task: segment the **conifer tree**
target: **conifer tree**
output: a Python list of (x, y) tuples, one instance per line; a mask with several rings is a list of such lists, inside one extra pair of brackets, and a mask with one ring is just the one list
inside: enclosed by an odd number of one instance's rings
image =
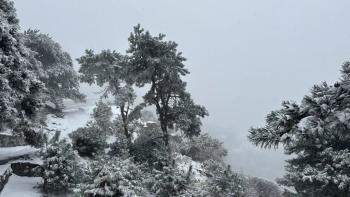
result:
[(204, 107), (195, 104), (192, 99), (190, 94), (186, 90), (186, 84), (181, 77), (189, 73), (184, 64), (185, 59), (180, 52), (177, 51), (177, 43), (170, 41), (164, 41), (165, 35), (161, 34), (157, 36), (153, 36), (138, 25), (134, 29), (129, 38), (129, 48), (127, 52), (129, 57), (128, 71), (134, 78), (136, 86), (143, 87), (149, 83), (150, 88), (143, 98), (145, 103), (149, 105), (155, 106), (163, 134), (164, 143), (169, 149), (169, 133), (168, 129), (174, 128), (174, 125), (185, 133), (188, 137), (199, 135), (200, 131), (201, 122), (200, 118), (209, 115)]
[(30, 128), (32, 123), (36, 120), (38, 112), (41, 106), (43, 85), (36, 77), (35, 72), (39, 66), (37, 61), (32, 57), (30, 52), (22, 43), (21, 35), (19, 32), (18, 18), (17, 20), (15, 9), (12, 2), (8, 0), (0, 0), (0, 80), (0, 131), (7, 129), (12, 129), (20, 125), (26, 125)]
[(350, 161), (350, 137), (349, 132), (350, 110), (350, 62), (345, 62), (342, 67), (342, 79), (333, 85), (329, 85), (325, 82), (312, 88), (311, 93), (305, 96), (300, 104), (293, 102), (284, 101), (280, 110), (272, 111), (266, 118), (266, 126), (259, 128), (251, 128), (249, 136), (249, 140), (256, 145), (268, 148), (278, 147), (279, 144), (283, 145), (286, 154), (295, 155), (292, 159), (288, 160), (286, 168), (287, 173), (280, 183), (289, 186), (294, 186), (297, 192), (302, 196), (315, 197), (326, 197), (347, 196), (350, 192), (350, 173), (349, 169)]
[(39, 79), (44, 83), (47, 89), (45, 96), (45, 100), (52, 102), (55, 106), (55, 110), (59, 112), (63, 109), (63, 98), (71, 99), (77, 102), (81, 102), (85, 101), (85, 96), (79, 92), (79, 79), (77, 73), (74, 69), (72, 60), (70, 56), (67, 52), (63, 51), (60, 45), (52, 39), (49, 35), (40, 33), (38, 30), (31, 30), (29, 29), (23, 33), (25, 47), (26, 46), (34, 52), (34, 57), (41, 63), (41, 67), (40, 72), (38, 72)]

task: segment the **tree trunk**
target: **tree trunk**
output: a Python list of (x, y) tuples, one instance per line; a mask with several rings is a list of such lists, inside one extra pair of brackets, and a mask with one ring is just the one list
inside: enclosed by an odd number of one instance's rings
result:
[(127, 118), (124, 111), (124, 106), (120, 106), (120, 110), (122, 118), (123, 123), (123, 127), (124, 133), (127, 139), (127, 144), (129, 151), (131, 147), (131, 133), (130, 135), (127, 123)]
[(168, 158), (167, 159), (166, 165), (169, 166), (169, 164), (174, 163), (173, 161), (172, 163), (171, 152), (171, 148), (169, 142), (169, 136), (168, 129), (165, 123), (160, 122), (161, 124), (161, 128), (163, 133), (163, 137), (164, 143), (166, 147), (167, 155)]

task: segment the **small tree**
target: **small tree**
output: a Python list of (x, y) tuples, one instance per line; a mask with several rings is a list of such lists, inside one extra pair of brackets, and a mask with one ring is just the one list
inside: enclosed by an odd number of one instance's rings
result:
[(47, 148), (47, 149), (44, 155), (44, 162), (43, 166), (45, 171), (43, 176), (44, 182), (43, 186), (45, 192), (50, 193), (64, 193), (68, 192), (77, 184), (79, 179), (82, 175), (79, 167), (74, 153), (71, 145), (64, 140), (58, 141), (57, 135), (56, 137)]
[(125, 68), (127, 64), (127, 58), (114, 51), (106, 50), (102, 51), (100, 54), (96, 54), (91, 50), (86, 50), (86, 54), (78, 59), (78, 61), (81, 66), (79, 71), (82, 75), (81, 77), (81, 81), (91, 84), (96, 84), (101, 87), (106, 85), (104, 96), (106, 97), (110, 93), (115, 99), (115, 104), (119, 109), (122, 122), (122, 126), (124, 133), (128, 140), (128, 143), (131, 144), (132, 132), (129, 128), (129, 124), (134, 120), (138, 118), (143, 105), (138, 105), (134, 108), (134, 103), (136, 96), (132, 87), (132, 82), (130, 77)]
[(93, 110), (92, 116), (94, 119), (97, 125), (98, 126), (107, 134), (113, 133), (112, 132), (112, 121), (111, 121), (113, 113), (112, 112), (111, 107), (100, 99), (96, 106)]
[(24, 44), (30, 49), (35, 52), (34, 56), (41, 64), (40, 72), (38, 74), (40, 79), (45, 85), (47, 89), (46, 94), (46, 101), (51, 101), (59, 112), (63, 109), (63, 99), (67, 98), (79, 102), (85, 101), (85, 96), (79, 92), (79, 81), (78, 76), (76, 72), (73, 67), (72, 59), (68, 53), (63, 51), (60, 45), (52, 39), (49, 35), (40, 33), (38, 30), (28, 30), (23, 33), (24, 40)]
[(342, 68), (342, 79), (338, 82), (331, 86), (325, 83), (319, 85), (315, 85), (311, 90), (311, 94), (305, 96), (300, 105), (293, 102), (283, 102), (282, 109), (274, 111), (267, 115), (266, 120), (266, 126), (259, 128), (251, 128), (249, 136), (249, 140), (256, 145), (268, 148), (276, 147), (280, 144), (283, 145), (286, 154), (295, 155), (295, 157), (287, 161), (286, 170), (287, 174), (279, 183), (289, 186), (293, 186), (300, 195), (311, 197), (326, 197), (347, 196), (350, 192), (350, 173), (349, 169), (350, 159), (350, 137), (348, 134), (349, 129), (350, 113), (349, 109), (350, 105), (350, 63), (346, 62)]
[(144, 98), (146, 104), (155, 106), (159, 119), (165, 145), (169, 148), (169, 135), (168, 128), (174, 128), (174, 124), (188, 136), (194, 136), (199, 135), (201, 123), (200, 118), (209, 115), (204, 107), (195, 104), (191, 98), (190, 94), (186, 90), (186, 83), (180, 78), (189, 73), (184, 64), (185, 59), (177, 49), (177, 43), (164, 40), (165, 35), (153, 36), (147, 31), (145, 32), (139, 25), (134, 28), (134, 32), (130, 35), (129, 40), (130, 46), (127, 52), (129, 57), (128, 69), (128, 73), (134, 76), (135, 83), (138, 87), (142, 87), (149, 83), (150, 87)]

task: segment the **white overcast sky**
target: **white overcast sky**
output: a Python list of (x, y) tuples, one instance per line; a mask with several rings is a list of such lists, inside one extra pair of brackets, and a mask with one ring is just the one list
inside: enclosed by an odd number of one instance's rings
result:
[[(112, 0), (15, 0), (15, 5), (22, 29), (33, 28), (49, 34), (69, 52), (74, 59), (82, 55), (85, 49), (93, 49), (97, 51), (104, 49), (114, 49), (123, 53), (128, 46), (127, 39), (134, 25), (140, 24), (154, 34), (165, 33), (168, 39), (176, 41), (187, 60), (187, 66), (191, 73), (186, 79), (190, 90), (196, 102), (206, 106), (211, 116), (204, 121), (208, 124), (230, 129), (224, 131), (232, 132), (244, 137), (249, 127), (262, 125), (266, 114), (270, 111), (278, 108), (283, 100), (291, 100), (300, 101), (305, 93), (316, 83), (324, 81), (333, 82), (339, 78), (339, 70), (342, 63), (350, 58), (350, 1), (346, 0), (253, 0), (190, 0), (152, 0), (142, 1), (130, 0), (126, 1)], [(259, 174), (259, 169), (251, 174), (273, 177), (268, 171)], [(270, 163), (261, 163), (260, 165), (275, 165)], [(245, 165), (239, 165), (243, 172)], [(231, 139), (225, 139), (226, 144)], [(253, 162), (245, 158), (249, 162)]]

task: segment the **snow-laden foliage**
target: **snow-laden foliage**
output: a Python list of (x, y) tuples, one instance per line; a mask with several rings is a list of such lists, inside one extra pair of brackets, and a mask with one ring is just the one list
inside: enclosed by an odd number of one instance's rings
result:
[(107, 146), (106, 139), (106, 134), (96, 123), (92, 122), (90, 122), (90, 123), (85, 126), (87, 127), (79, 128), (68, 135), (72, 140), (73, 148), (78, 151), (79, 155), (84, 156), (92, 157), (102, 153), (104, 152), (104, 148)]
[(30, 49), (35, 52), (35, 57), (41, 64), (41, 68), (38, 73), (39, 78), (45, 85), (47, 89), (45, 96), (46, 100), (54, 104), (57, 110), (62, 110), (64, 106), (63, 105), (63, 99), (65, 98), (80, 102), (85, 100), (85, 96), (79, 92), (79, 81), (77, 73), (74, 69), (72, 60), (70, 56), (67, 52), (63, 51), (60, 45), (52, 39), (49, 35), (40, 33), (39, 30), (26, 30), (23, 35), (24, 40), (24, 44)]
[(95, 121), (98, 127), (99, 127), (107, 134), (112, 134), (113, 132), (112, 125), (112, 121), (111, 121), (113, 113), (112, 112), (111, 106), (104, 102), (100, 99), (96, 106), (93, 110), (92, 117)]
[(78, 61), (81, 66), (79, 70), (81, 74), (81, 81), (90, 84), (96, 84), (99, 86), (105, 86), (105, 91), (102, 97), (106, 97), (112, 95), (114, 99), (114, 104), (118, 107), (120, 112), (118, 120), (121, 125), (120, 129), (123, 131), (128, 141), (129, 146), (131, 143), (133, 130), (130, 128), (134, 121), (140, 117), (140, 112), (144, 106), (143, 104), (138, 105), (134, 105), (136, 95), (133, 89), (132, 74), (127, 72), (126, 68), (128, 65), (127, 57), (124, 56), (114, 51), (104, 50), (100, 53), (96, 54), (91, 50), (86, 50), (85, 55), (79, 58)]
[(158, 170), (154, 169), (153, 168), (152, 175), (147, 181), (148, 186), (149, 184), (150, 190), (150, 191), (159, 197), (178, 196), (184, 196), (184, 191), (189, 182), (189, 177), (187, 177), (186, 173), (179, 171), (179, 169), (171, 166), (164, 166), (162, 170)]
[(145, 196), (146, 192), (146, 188), (144, 184), (145, 176), (144, 178), (143, 166), (135, 164), (130, 158), (121, 158), (114, 157), (110, 158), (101, 158), (91, 164), (91, 169), (89, 174), (90, 180), (85, 183), (81, 184), (81, 192), (84, 196), (91, 197), (104, 196), (108, 197), (127, 196)]
[[(112, 94), (116, 100), (115, 104), (119, 107), (125, 135), (131, 144), (132, 131), (129, 130), (129, 124), (134, 120), (139, 118), (141, 109), (146, 105), (152, 105), (156, 107), (163, 135), (163, 139), (167, 148), (169, 148), (169, 137), (168, 128), (173, 128), (174, 124), (188, 136), (194, 136), (200, 134), (201, 118), (209, 114), (204, 107), (195, 104), (190, 95), (186, 90), (186, 84), (180, 77), (189, 73), (184, 67), (185, 58), (178, 52), (176, 43), (164, 40), (165, 35), (151, 36), (149, 32), (145, 32), (138, 24), (134, 29), (129, 38), (130, 47), (125, 55), (109, 50), (103, 50), (100, 54), (96, 54), (91, 50), (86, 50), (86, 54), (77, 60), (81, 66), (79, 72), (82, 73), (81, 80), (90, 84), (96, 84), (100, 86), (106, 85), (106, 93)], [(134, 108), (135, 94), (132, 88), (134, 84), (138, 87), (143, 87), (147, 84), (150, 84), (150, 88), (143, 97), (145, 104), (138, 105)]]
[(65, 140), (58, 141), (56, 136), (56, 139), (50, 144), (47, 147), (43, 157), (44, 161), (43, 166), (45, 171), (43, 176), (44, 182), (43, 187), (45, 192), (50, 193), (65, 193), (70, 191), (78, 182), (82, 176), (82, 173), (76, 159), (76, 155), (75, 155), (71, 145)]
[(349, 169), (350, 161), (350, 137), (349, 133), (350, 123), (350, 63), (346, 62), (342, 67), (342, 76), (341, 80), (333, 85), (329, 85), (325, 82), (312, 88), (310, 94), (305, 96), (300, 104), (286, 101), (282, 105), (282, 109), (271, 112), (266, 119), (266, 125), (261, 128), (254, 128), (250, 130), (249, 138), (254, 144), (266, 147), (276, 147), (282, 143), (286, 153), (295, 155), (295, 157), (287, 161), (288, 165), (286, 166), (287, 174), (280, 182), (288, 186), (294, 186), (298, 193), (304, 196), (347, 196), (350, 192), (350, 173)]
[(227, 150), (223, 147), (223, 143), (218, 140), (213, 138), (206, 133), (189, 139), (186, 139), (180, 138), (176, 148), (174, 148), (184, 155), (191, 157), (194, 161), (198, 161), (202, 162), (210, 159), (218, 161), (222, 161), (223, 159), (227, 154)]
[(130, 152), (128, 140), (124, 134), (122, 133), (116, 132), (114, 138), (115, 136), (115, 141), (111, 144), (110, 145), (110, 150), (108, 153), (109, 155), (117, 157), (121, 157), (127, 155), (129, 155)]
[(22, 43), (21, 35), (19, 32), (18, 18), (17, 20), (15, 9), (12, 2), (8, 0), (0, 0), (0, 80), (0, 131), (1, 131), (7, 128), (15, 128), (19, 123), (24, 122), (29, 126), (35, 120), (40, 107), (42, 98), (41, 94), (43, 87), (42, 83), (36, 78), (35, 72), (39, 63), (31, 56), (32, 54)]
[(13, 128), (13, 131), (12, 131), (14, 135), (18, 135), (22, 137), (25, 141), (28, 144), (35, 147), (39, 147), (43, 146), (46, 142), (47, 138), (47, 135), (45, 134), (43, 125), (39, 123), (33, 122), (24, 121), (17, 124), (15, 128)]
[(144, 30), (139, 24), (134, 29), (129, 38), (129, 49), (127, 50), (128, 62), (127, 72), (132, 74), (135, 85), (139, 87), (143, 87), (148, 84), (150, 86), (147, 92), (143, 97), (146, 104), (151, 105), (155, 107), (163, 134), (163, 139), (166, 146), (169, 150), (169, 134), (168, 129), (174, 127), (174, 124), (183, 131), (188, 136), (195, 136), (200, 133), (201, 119), (209, 114), (203, 106), (197, 105), (193, 102), (190, 94), (186, 90), (186, 84), (181, 77), (189, 73), (184, 64), (185, 59), (180, 52), (177, 51), (177, 44), (172, 41), (165, 41), (165, 34), (160, 34), (157, 36), (152, 36), (149, 32)]
[(167, 151), (163, 139), (162, 141), (163, 136), (158, 124), (151, 124), (146, 127), (141, 128), (139, 135), (135, 140), (132, 145), (130, 150), (130, 154), (134, 157), (136, 162), (148, 164), (151, 168), (162, 169), (165, 164), (166, 166), (167, 158)]
[(203, 163), (203, 170), (204, 168), (206, 173), (208, 178), (207, 178), (203, 188), (206, 192), (208, 196), (220, 196), (237, 197), (241, 197), (245, 196), (246, 188), (246, 182), (245, 178), (238, 174), (234, 172), (230, 169), (230, 166), (226, 166), (220, 162), (212, 160), (208, 160)]

